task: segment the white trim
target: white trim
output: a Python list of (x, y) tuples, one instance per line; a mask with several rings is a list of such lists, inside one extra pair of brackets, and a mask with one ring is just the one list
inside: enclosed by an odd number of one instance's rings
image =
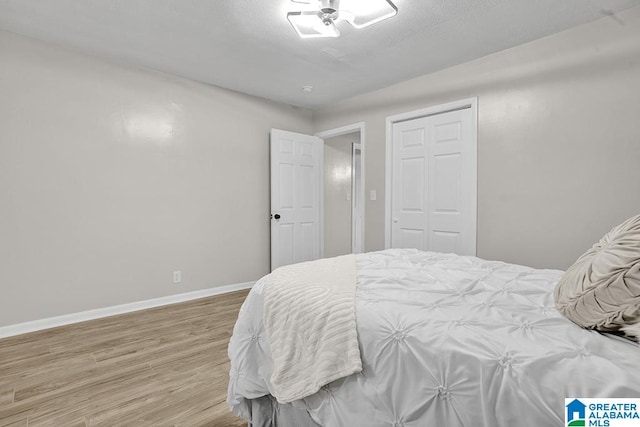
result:
[[(471, 108), (472, 114), (472, 135), (477, 150), (478, 99), (478, 98), (475, 97), (438, 105), (386, 117), (385, 171), (385, 218), (384, 222), (385, 226), (385, 249), (391, 248), (391, 211), (392, 191), (391, 187), (392, 167), (393, 162), (392, 155), (392, 138), (393, 124), (400, 122), (419, 118), (448, 112), (467, 108)], [(474, 224), (476, 231), (476, 246), (477, 244), (477, 166), (476, 168), (476, 199), (473, 204), (474, 210), (473, 214)]]
[[(362, 243), (362, 229), (359, 242), (357, 238), (357, 219), (360, 209), (362, 217), (364, 214), (364, 201), (360, 198), (361, 192), (356, 193), (356, 185), (357, 181), (355, 172), (356, 170), (356, 150), (361, 154), (361, 143), (354, 143), (352, 145), (352, 172), (351, 195), (352, 231), (352, 253), (359, 253), (363, 252)], [(362, 166), (362, 162), (360, 157), (359, 162), (360, 169)]]
[(185, 293), (173, 295), (142, 301), (102, 308), (32, 321), (0, 327), (0, 338), (3, 338), (76, 323), (157, 307), (218, 295), (251, 288), (256, 282), (241, 283), (217, 287)]
[[(360, 131), (360, 137), (361, 153), (360, 157), (361, 165), (361, 172), (360, 176), (361, 182), (360, 195), (363, 202), (362, 210), (361, 237), (362, 239), (360, 247), (364, 250), (365, 242), (365, 225), (366, 219), (365, 198), (365, 121), (355, 123), (346, 125), (336, 128), (315, 133), (314, 135), (322, 139), (324, 145), (324, 139)], [(320, 224), (322, 247), (322, 256), (324, 256), (324, 197), (321, 197), (320, 202), (321, 215), (320, 216)], [(321, 188), (324, 194), (323, 180), (321, 180)], [(355, 230), (352, 229), (352, 239), (355, 234)]]
[(324, 216), (324, 139), (320, 138), (315, 135), (320, 141), (320, 145), (318, 157), (319, 161), (319, 174), (315, 176), (319, 176), (319, 219), (319, 244), (320, 248), (319, 257), (324, 259), (325, 255)]
[(320, 138), (324, 139), (342, 135), (352, 133), (358, 131), (363, 132), (365, 127), (365, 122), (359, 122), (355, 123), (328, 130), (315, 133), (314, 135)]

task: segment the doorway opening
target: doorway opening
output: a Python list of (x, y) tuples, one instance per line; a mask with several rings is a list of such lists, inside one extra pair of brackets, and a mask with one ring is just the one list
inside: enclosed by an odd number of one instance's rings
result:
[(321, 132), (315, 135), (324, 140), (323, 168), (321, 207), (321, 252), (323, 257), (330, 257), (342, 255), (349, 253), (359, 253), (364, 251), (364, 123), (359, 123)]

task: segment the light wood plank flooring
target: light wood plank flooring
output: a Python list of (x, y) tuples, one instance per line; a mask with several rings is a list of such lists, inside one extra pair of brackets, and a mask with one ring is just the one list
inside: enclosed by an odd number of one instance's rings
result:
[(246, 426), (246, 422), (232, 415), (226, 402), (229, 366), (227, 348), (239, 308), (247, 294), (247, 290), (183, 303), (61, 327), (0, 340), (0, 426), (65, 426)]

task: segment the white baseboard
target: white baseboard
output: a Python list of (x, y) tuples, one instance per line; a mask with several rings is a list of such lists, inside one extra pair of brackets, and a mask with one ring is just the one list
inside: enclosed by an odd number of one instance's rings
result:
[(152, 299), (75, 313), (0, 327), (0, 338), (4, 338), (70, 324), (126, 313), (172, 304), (198, 299), (202, 298), (251, 288), (256, 282), (241, 283), (223, 286)]

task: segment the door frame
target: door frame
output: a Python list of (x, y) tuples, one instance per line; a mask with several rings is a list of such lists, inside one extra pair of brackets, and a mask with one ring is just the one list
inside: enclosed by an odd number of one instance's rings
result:
[[(359, 242), (357, 238), (358, 236), (357, 218), (356, 211), (358, 206), (363, 216), (364, 212), (363, 205), (364, 207), (363, 191), (356, 192), (356, 173), (355, 175), (356, 167), (356, 151), (359, 151), (359, 170), (362, 170), (363, 165), (362, 160), (362, 145), (359, 141), (358, 143), (353, 143), (351, 148), (352, 156), (351, 162), (352, 168), (351, 197), (352, 227), (352, 253), (359, 253), (363, 252), (363, 231), (361, 227)], [(362, 187), (362, 182), (360, 182), (360, 187)], [(361, 180), (360, 176), (357, 180)]]
[[(362, 209), (361, 238), (360, 247), (364, 248), (365, 216), (364, 202), (365, 188), (365, 122), (359, 122), (346, 125), (340, 127), (314, 133), (314, 136), (321, 138), (324, 144), (325, 139), (360, 131), (361, 156), (360, 181), (360, 196), (363, 203)], [(324, 258), (324, 239), (325, 235), (324, 230), (324, 178), (320, 181), (320, 189), (322, 196), (320, 199), (320, 234), (321, 238), (320, 247), (320, 256)], [(352, 225), (352, 251), (353, 249), (353, 244), (356, 235), (355, 230)], [(321, 170), (324, 177), (324, 155), (321, 158)], [(354, 195), (351, 196), (353, 200)]]
[[(472, 123), (471, 124), (471, 136), (477, 148), (478, 100), (477, 96), (465, 99), (437, 105), (386, 117), (385, 171), (385, 215), (384, 219), (385, 229), (385, 237), (384, 241), (385, 249), (389, 249), (391, 245), (392, 188), (393, 146), (393, 124), (401, 122), (463, 109), (471, 108)], [(472, 215), (477, 240), (477, 172), (475, 183), (476, 188), (475, 195), (476, 200), (472, 203), (473, 209)]]

